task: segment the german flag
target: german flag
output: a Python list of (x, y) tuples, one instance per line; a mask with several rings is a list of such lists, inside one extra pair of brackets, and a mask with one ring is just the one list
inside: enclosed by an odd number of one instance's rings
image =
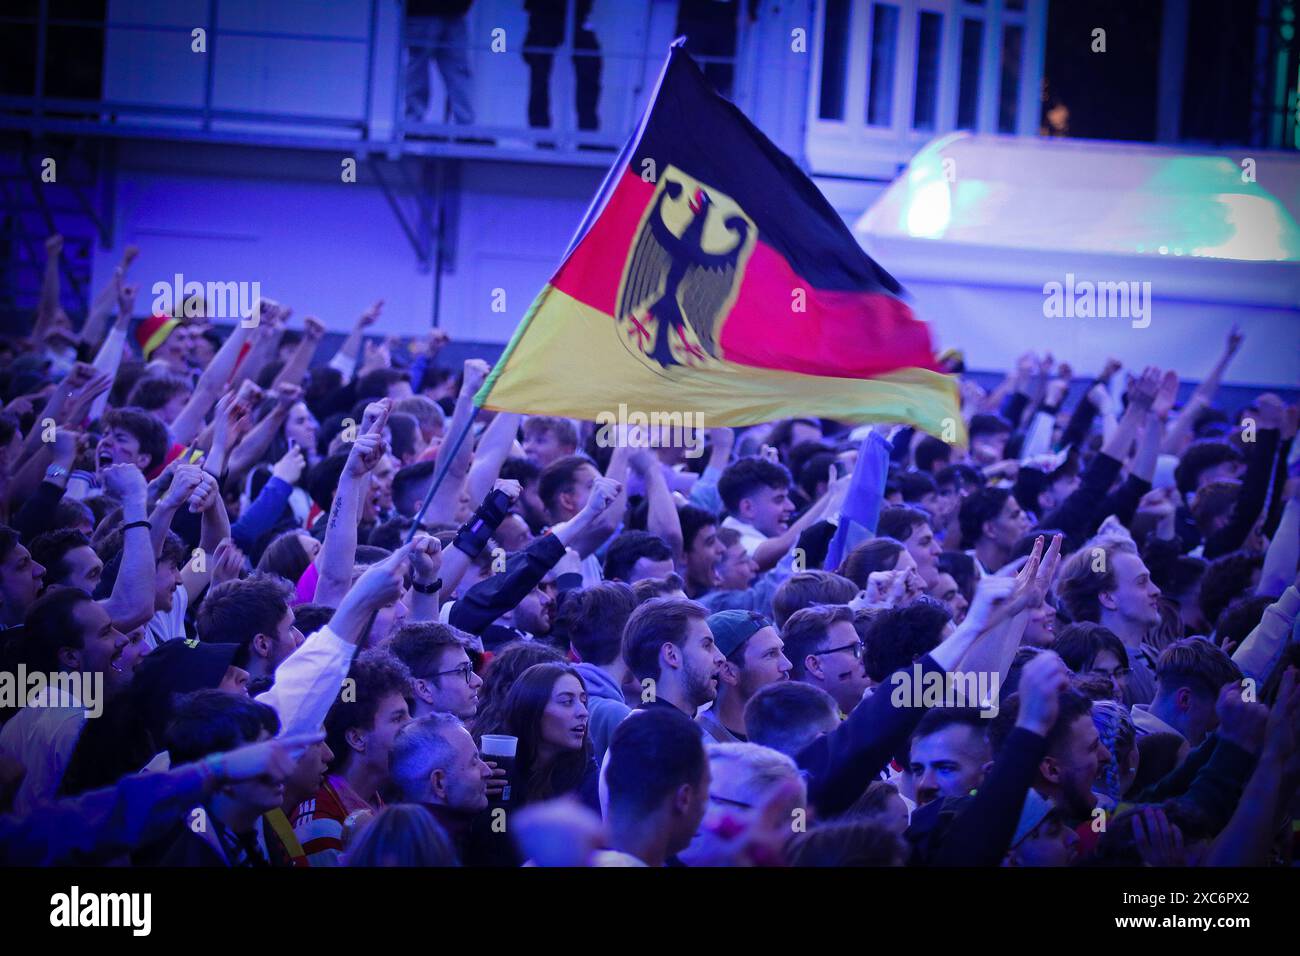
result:
[(499, 361), (475, 399), (489, 409), (595, 420), (622, 405), (647, 413), (693, 412), (710, 427), (754, 424), (794, 416), (817, 416), (851, 422), (906, 422), (952, 442), (966, 441), (955, 383), (937, 370), (928, 328), (900, 298), (901, 285), (863, 252), (849, 230), (809, 178), (735, 107), (712, 90), (679, 41), (673, 46), (649, 107), (589, 209), (561, 266), (531, 305)]

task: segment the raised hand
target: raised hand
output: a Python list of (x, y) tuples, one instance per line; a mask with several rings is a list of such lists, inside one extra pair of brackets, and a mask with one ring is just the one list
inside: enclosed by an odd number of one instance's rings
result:
[(272, 469), (272, 475), (291, 485), (296, 485), (301, 477), (306, 465), (306, 458), (301, 447), (295, 441)]
[(47, 255), (51, 257), (59, 256), (62, 253), (64, 245), (64, 239), (61, 234), (55, 233), (46, 238), (44, 245)]
[(423, 533), (417, 533), (410, 543), (410, 563), (413, 580), (422, 585), (428, 585), (437, 580), (442, 561), (441, 546), (437, 538)]
[(143, 502), (147, 494), (147, 483), (143, 474), (136, 465), (128, 463), (109, 465), (101, 474), (106, 493), (124, 502), (133, 500)]
[(1138, 410), (1145, 411), (1151, 408), (1162, 386), (1163, 374), (1160, 369), (1153, 366), (1147, 366), (1142, 373), (1131, 385), (1128, 392), (1129, 404)]
[(464, 362), (462, 384), (460, 392), (462, 396), (471, 397), (477, 393), (483, 384), (491, 370), (487, 362), (481, 359), (469, 359)]
[(1234, 356), (1244, 341), (1244, 335), (1238, 326), (1235, 322), (1230, 329), (1225, 343), (1225, 347), (1224, 351), (1227, 356)]
[(259, 780), (277, 783), (287, 779), (293, 772), (307, 748), (324, 740), (325, 734), (317, 732), (278, 738), (245, 746), (220, 754), (216, 761), (223, 783)]
[(1069, 687), (1069, 670), (1059, 656), (1051, 651), (1043, 651), (1030, 659), (1023, 668), (1018, 687), (1020, 702), (1016, 725), (1044, 737), (1048, 736), (1058, 716), (1060, 694)]
[(159, 501), (159, 506), (168, 509), (176, 509), (189, 500), (202, 483), (202, 470), (196, 465), (181, 461), (174, 470), (171, 482)]
[(1178, 374), (1172, 370), (1166, 370), (1161, 380), (1159, 388), (1151, 407), (1152, 412), (1163, 421), (1168, 416), (1175, 402), (1179, 383)]
[(1186, 867), (1186, 854), (1181, 832), (1177, 826), (1170, 822), (1162, 809), (1155, 806), (1146, 806), (1134, 812), (1132, 819), (1135, 843), (1144, 865), (1152, 867)]
[(517, 501), (522, 491), (522, 486), (519, 481), (512, 479), (498, 479), (494, 482), (493, 489), (505, 493), (512, 503)]
[(357, 321), (357, 327), (364, 329), (374, 325), (379, 319), (384, 303), (384, 299), (378, 299), (367, 309), (360, 315)]
[(593, 516), (597, 516), (603, 513), (620, 493), (622, 489), (621, 483), (616, 480), (602, 476), (595, 479), (583, 511)]
[(237, 547), (232, 538), (223, 538), (214, 551), (211, 566), (211, 582), (213, 586), (238, 578), (243, 569), (245, 556), (241, 549)]
[(306, 316), (304, 319), (304, 337), (309, 340), (314, 342), (318, 342), (323, 339), (326, 333), (326, 328), (319, 318), (312, 316)]
[(1231, 741), (1251, 753), (1258, 754), (1264, 742), (1269, 716), (1268, 708), (1261, 703), (1244, 701), (1241, 682), (1231, 681), (1222, 687), (1216, 703), (1216, 712), (1220, 719), (1219, 734), (1221, 739)]

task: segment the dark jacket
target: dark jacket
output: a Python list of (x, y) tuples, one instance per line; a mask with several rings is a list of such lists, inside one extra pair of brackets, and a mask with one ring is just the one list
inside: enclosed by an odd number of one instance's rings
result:
[[(816, 807), (819, 816), (824, 819), (844, 812), (858, 799), (869, 784), (879, 776), (925, 714), (925, 707), (893, 706), (890, 680), (886, 680), (871, 696), (860, 702), (838, 728), (814, 741), (797, 754), (795, 763), (808, 774), (808, 801)], [(919, 659), (923, 674), (945, 672), (928, 654)], [(910, 676), (912, 672), (910, 664), (904, 671)]]

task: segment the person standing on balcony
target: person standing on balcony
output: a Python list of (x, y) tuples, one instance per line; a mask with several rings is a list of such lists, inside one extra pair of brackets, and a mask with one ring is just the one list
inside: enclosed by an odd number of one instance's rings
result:
[(471, 93), (467, 15), (473, 0), (407, 0), (406, 37), (413, 45), (409, 46), (406, 74), (406, 118), (408, 122), (424, 121), (430, 95), (429, 70), (430, 59), (436, 63), (447, 92), (452, 119), (457, 125), (472, 125), (475, 119)]
[[(525, 0), (524, 7), (529, 17), (524, 56), (530, 72), (530, 87), (528, 108), (529, 126), (535, 128), (551, 127), (550, 102), (550, 80), (555, 48), (563, 44), (565, 33), (564, 21), (568, 0)], [(573, 0), (575, 15), (573, 38), (573, 59), (576, 82), (575, 106), (580, 130), (591, 131), (599, 128), (598, 113), (602, 62), (599, 43), (589, 24), (593, 0)]]
[[(675, 35), (688, 37), (686, 48), (695, 58), (702, 58), (701, 67), (709, 83), (724, 97), (731, 98), (737, 45), (738, 17), (741, 0), (679, 0)], [(751, 25), (757, 18), (758, 0), (748, 0), (748, 15)]]

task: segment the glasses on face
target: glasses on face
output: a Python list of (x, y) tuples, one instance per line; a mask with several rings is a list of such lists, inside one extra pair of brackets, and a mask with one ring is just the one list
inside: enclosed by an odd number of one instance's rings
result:
[(473, 669), (472, 663), (467, 662), (453, 669), (439, 672), (435, 672), (434, 677), (456, 674), (460, 674), (467, 684), (472, 681)]
[(813, 652), (814, 656), (817, 656), (845, 651), (850, 651), (855, 659), (861, 659), (864, 649), (863, 642), (859, 641), (851, 644), (847, 644), (821, 651)]

